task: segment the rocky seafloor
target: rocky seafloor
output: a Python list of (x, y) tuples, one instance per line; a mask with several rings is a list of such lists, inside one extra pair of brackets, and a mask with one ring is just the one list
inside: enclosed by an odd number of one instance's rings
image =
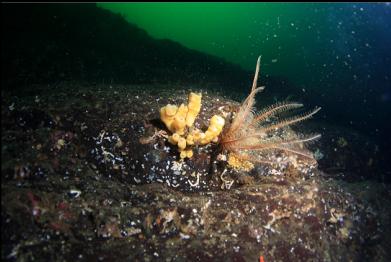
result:
[[(177, 150), (157, 133), (165, 128), (159, 120), (158, 109), (168, 103), (175, 104), (186, 103), (189, 90), (159, 86), (85, 86), (73, 83), (33, 86), (26, 92), (2, 92), (1, 114), (2, 118), (2, 178), (1, 182), (2, 260), (15, 261), (67, 261), (71, 260), (90, 261), (258, 261), (262, 258), (267, 261), (390, 261), (391, 231), (390, 219), (391, 185), (371, 180), (341, 179), (341, 168), (352, 166), (352, 158), (358, 170), (366, 170), (376, 164), (376, 158), (361, 158), (357, 151), (349, 150), (358, 138), (346, 131), (334, 137), (335, 129), (318, 127), (315, 131), (328, 133), (324, 138), (309, 147), (319, 155), (319, 166), (294, 165), (272, 167), (258, 164), (251, 172), (239, 172), (228, 167), (225, 161), (212, 158), (216, 149), (213, 145), (196, 149), (193, 158), (180, 161)], [(193, 89), (203, 93), (202, 110), (196, 125), (205, 129), (212, 114), (232, 112), (239, 104), (218, 93)], [(305, 124), (298, 126), (306, 134)]]

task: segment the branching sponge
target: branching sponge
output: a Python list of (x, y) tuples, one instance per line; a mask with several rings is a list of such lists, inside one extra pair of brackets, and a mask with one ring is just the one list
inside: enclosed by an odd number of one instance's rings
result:
[(172, 132), (172, 135), (168, 137), (168, 141), (172, 144), (178, 146), (178, 150), (181, 158), (190, 158), (193, 156), (193, 152), (191, 148), (194, 145), (205, 145), (213, 142), (217, 142), (219, 136), (223, 129), (225, 122), (224, 118), (218, 115), (215, 115), (211, 118), (209, 127), (205, 133), (200, 130), (193, 127), (195, 120), (201, 109), (201, 99), (203, 95), (191, 92), (188, 98), (188, 105), (181, 104), (179, 108), (175, 105), (168, 104), (160, 109), (160, 118), (170, 132)]

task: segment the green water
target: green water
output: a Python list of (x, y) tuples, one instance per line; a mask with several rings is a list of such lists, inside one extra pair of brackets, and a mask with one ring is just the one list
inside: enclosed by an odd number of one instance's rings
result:
[(304, 3), (133, 3), (125, 4), (112, 3), (97, 5), (121, 14), (130, 22), (135, 24), (144, 29), (152, 36), (159, 39), (166, 38), (179, 42), (187, 47), (222, 57), (241, 66), (246, 69), (253, 70), (256, 57), (261, 54), (263, 58), (262, 69), (264, 74), (281, 75), (306, 86), (319, 85), (319, 81), (327, 81), (340, 72), (352, 79), (360, 79), (360, 73), (355, 70), (356, 63), (361, 64), (359, 60), (376, 45), (380, 37), (371, 35), (378, 27), (389, 25), (389, 19), (386, 24), (373, 14), (373, 12), (389, 12), (390, 7), (387, 3), (371, 4), (360, 3), (356, 4)]
[[(297, 78), (306, 74), (296, 66), (302, 60), (291, 51), (300, 48), (297, 38), (304, 39), (311, 39), (316, 33), (316, 26), (303, 28), (303, 20), (310, 19), (316, 24), (322, 21), (323, 17), (308, 13), (313, 4), (307, 4), (245, 3), (143, 3), (121, 4), (110, 3), (97, 5), (122, 14), (126, 19), (146, 30), (154, 37), (172, 39), (188, 47), (225, 58), (229, 61), (237, 63), (246, 69), (253, 70), (256, 57), (260, 54), (263, 58), (263, 66), (264, 72), (276, 75), (280, 72), (289, 73), (288, 77)], [(307, 57), (311, 61), (311, 57)]]

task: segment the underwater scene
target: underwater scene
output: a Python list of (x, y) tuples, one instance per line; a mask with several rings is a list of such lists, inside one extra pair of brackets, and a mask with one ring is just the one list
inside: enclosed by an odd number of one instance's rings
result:
[(120, 3), (2, 4), (1, 87), (1, 261), (357, 261), (391, 261), (391, 3), (142, 3)]

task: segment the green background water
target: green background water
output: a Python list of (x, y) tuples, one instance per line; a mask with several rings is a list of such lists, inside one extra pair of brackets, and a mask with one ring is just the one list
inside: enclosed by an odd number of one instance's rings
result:
[[(376, 74), (376, 68), (370, 67), (363, 73), (360, 69), (362, 59), (368, 57), (375, 49), (384, 48), (391, 43), (390, 38), (385, 39), (377, 33), (382, 34), (382, 30), (386, 32), (390, 24), (390, 19), (384, 21), (381, 15), (385, 16), (391, 8), (388, 3), (372, 4), (359, 3), (355, 4), (302, 3), (141, 3), (119, 4), (111, 3), (98, 5), (109, 10), (120, 13), (129, 21), (146, 30), (154, 37), (172, 39), (188, 47), (225, 58), (229, 61), (239, 64), (246, 69), (253, 70), (256, 56), (263, 55), (262, 67), (264, 74), (282, 75), (310, 89), (313, 84), (318, 86), (324, 82), (352, 80), (362, 81)], [(390, 78), (389, 72), (380, 76)]]
[[(303, 24), (296, 22), (311, 9), (311, 4), (298, 5), (292, 4), (252, 3), (151, 3), (134, 3), (132, 4), (103, 4), (97, 5), (120, 13), (129, 21), (136, 24), (145, 29), (154, 37), (172, 39), (188, 47), (225, 58), (229, 61), (237, 63), (246, 69), (253, 70), (257, 55), (263, 55), (263, 68), (265, 73), (279, 74), (279, 72), (284, 72), (290, 77), (298, 79), (306, 73), (300, 71), (296, 65), (300, 62), (291, 51), (298, 48), (296, 38), (308, 39), (316, 32), (314, 28), (303, 28)], [(312, 17), (315, 23), (320, 22), (323, 17)]]

